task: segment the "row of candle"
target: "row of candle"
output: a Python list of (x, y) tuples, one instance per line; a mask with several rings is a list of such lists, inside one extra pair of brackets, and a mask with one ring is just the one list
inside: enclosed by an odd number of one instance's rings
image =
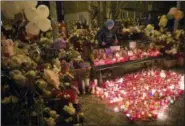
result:
[(112, 64), (120, 62), (125, 62), (130, 60), (134, 60), (146, 57), (155, 57), (160, 55), (160, 54), (159, 50), (155, 49), (149, 49), (146, 51), (142, 51), (141, 49), (127, 50), (122, 49), (119, 51), (113, 52), (109, 51), (105, 51), (103, 50), (98, 52), (98, 51), (94, 53), (95, 58), (94, 63), (95, 66), (105, 65), (108, 64)]

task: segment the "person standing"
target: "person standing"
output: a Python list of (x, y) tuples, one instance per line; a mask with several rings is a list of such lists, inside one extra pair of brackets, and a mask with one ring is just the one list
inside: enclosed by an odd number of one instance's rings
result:
[(109, 19), (105, 22), (105, 23), (103, 27), (99, 30), (96, 37), (98, 41), (100, 49), (101, 48), (109, 48), (109, 47), (117, 44), (118, 42), (117, 38), (116, 31), (113, 29), (115, 24), (113, 20)]

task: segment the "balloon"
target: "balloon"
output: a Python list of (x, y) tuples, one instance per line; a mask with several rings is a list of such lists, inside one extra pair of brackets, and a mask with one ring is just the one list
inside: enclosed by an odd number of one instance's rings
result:
[(24, 3), (24, 7), (27, 8), (32, 8), (36, 7), (37, 3), (37, 1), (25, 1)]
[(175, 15), (175, 17), (174, 15), (175, 19), (179, 20), (183, 18), (184, 15), (182, 11), (178, 10)]
[(169, 14), (167, 15), (167, 19), (171, 20), (172, 18), (173, 20), (174, 16)]
[(26, 26), (26, 31), (28, 34), (37, 35), (41, 32), (40, 31), (38, 27), (35, 23), (31, 22), (29, 22)]
[(51, 21), (48, 19), (40, 19), (38, 23), (39, 24), (37, 24), (41, 31), (45, 32), (49, 30), (50, 28), (51, 30)]
[(171, 8), (168, 14), (173, 15), (175, 15), (178, 10), (178, 9), (174, 7), (172, 8)]
[(39, 17), (43, 19), (43, 18), (47, 18), (49, 15), (49, 11), (48, 7), (44, 5), (39, 5), (41, 6), (38, 6), (37, 10)]
[(26, 18), (30, 21), (32, 21), (37, 17), (35, 16), (39, 16), (38, 15), (36, 8), (26, 8), (25, 11)]

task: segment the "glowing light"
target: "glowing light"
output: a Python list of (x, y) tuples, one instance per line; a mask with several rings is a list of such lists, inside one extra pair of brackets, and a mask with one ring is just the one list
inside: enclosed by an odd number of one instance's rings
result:
[(120, 105), (122, 106), (120, 107), (122, 110), (126, 108), (125, 107), (124, 105)]
[(159, 112), (158, 115), (158, 120), (166, 120), (167, 119), (167, 115), (163, 112)]
[(120, 92), (125, 95), (127, 94), (126, 91), (122, 90)]
[(176, 86), (172, 85), (168, 87), (172, 90), (176, 88), (174, 87)]
[(152, 95), (154, 95), (156, 91), (155, 89), (152, 89)]
[(181, 79), (179, 83), (181, 91), (182, 90), (184, 90), (184, 76), (181, 76)]
[(130, 117), (130, 114), (126, 114), (127, 117)]
[(115, 107), (114, 110), (115, 112), (119, 112), (119, 108), (117, 107)]
[(160, 77), (162, 78), (166, 78), (166, 75), (164, 71), (162, 70), (160, 73)]
[(123, 83), (123, 78), (121, 78), (117, 80), (117, 83)]

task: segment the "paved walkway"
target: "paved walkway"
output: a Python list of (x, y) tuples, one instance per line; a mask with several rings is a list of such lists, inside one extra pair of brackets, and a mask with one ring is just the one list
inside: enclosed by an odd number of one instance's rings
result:
[(91, 125), (96, 126), (94, 125), (105, 126), (109, 125), (111, 126), (122, 125), (122, 126), (126, 125), (133, 126), (137, 125), (140, 126), (163, 126), (181, 126), (185, 125), (184, 112), (184, 106), (185, 102), (184, 100), (184, 96), (180, 97), (175, 103), (169, 106), (168, 112), (168, 116), (166, 120), (160, 121), (159, 120), (153, 121), (138, 121), (133, 123), (127, 120), (126, 116), (121, 112), (115, 113), (109, 106), (108, 107), (104, 101), (97, 97), (92, 95), (84, 95), (86, 96), (81, 96), (80, 100), (82, 104), (83, 109), (85, 118), (84, 125), (86, 126)]

